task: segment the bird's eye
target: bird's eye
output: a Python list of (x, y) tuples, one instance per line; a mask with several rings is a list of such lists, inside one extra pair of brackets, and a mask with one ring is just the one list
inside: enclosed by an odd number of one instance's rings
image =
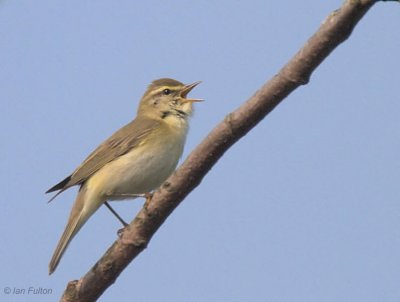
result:
[(163, 92), (164, 95), (169, 95), (171, 92), (171, 90), (169, 89), (164, 89)]

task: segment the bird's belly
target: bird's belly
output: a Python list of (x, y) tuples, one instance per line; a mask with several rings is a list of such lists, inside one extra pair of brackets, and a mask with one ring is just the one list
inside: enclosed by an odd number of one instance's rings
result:
[(158, 188), (175, 169), (182, 151), (182, 146), (179, 144), (163, 144), (160, 148), (159, 152), (148, 152), (143, 151), (142, 146), (138, 147), (117, 159), (111, 162), (106, 165), (92, 176), (88, 185), (95, 185), (102, 190), (100, 194), (104, 196), (109, 200), (130, 199), (129, 195), (146, 193)]

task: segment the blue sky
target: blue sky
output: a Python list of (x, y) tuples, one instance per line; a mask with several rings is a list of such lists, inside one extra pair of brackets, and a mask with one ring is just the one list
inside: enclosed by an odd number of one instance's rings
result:
[[(265, 301), (400, 301), (400, 257), (400, 157), (399, 96), (400, 6), (395, 3), (378, 3), (364, 18), (348, 41), (338, 48), (314, 73), (309, 84), (294, 92), (248, 135), (226, 153), (197, 189), (193, 191), (156, 234), (148, 247), (123, 273), (100, 301)], [(68, 281), (81, 277), (115, 240), (119, 222), (104, 208), (96, 213), (73, 241), (54, 275), (48, 276), (48, 263), (66, 222), (77, 189), (68, 190), (49, 205), (44, 191), (68, 175), (103, 140), (134, 117), (138, 101), (149, 83), (155, 78), (172, 77), (186, 83), (203, 80), (191, 95), (207, 100), (196, 107), (184, 155), (188, 154), (227, 113), (235, 109), (281, 68), (318, 27), (330, 12), (340, 6), (343, 1), (140, 1), (4, 1), (0, 1), (0, 83), (1, 115), (0, 181), (2, 185), (0, 301), (53, 301), (59, 298)], [(125, 220), (133, 219), (143, 200), (113, 203)], [(5, 295), (4, 288), (27, 289), (31, 286), (53, 289), (50, 295)]]

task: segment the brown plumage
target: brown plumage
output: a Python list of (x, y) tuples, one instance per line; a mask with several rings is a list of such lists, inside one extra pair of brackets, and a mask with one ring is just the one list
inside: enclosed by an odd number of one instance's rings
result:
[(156, 189), (174, 170), (182, 153), (188, 127), (188, 119), (192, 112), (192, 103), (201, 100), (195, 99), (186, 99), (187, 95), (199, 82), (187, 85), (175, 80), (165, 78), (154, 81), (150, 84), (139, 105), (136, 119), (117, 131), (90, 154), (73, 173), (57, 184), (49, 189), (46, 193), (58, 191), (50, 201), (67, 189), (76, 185), (81, 186), (73, 206), (65, 229), (58, 243), (49, 265), (50, 274), (55, 270), (71, 240), (95, 211), (107, 200), (118, 200), (130, 198)]

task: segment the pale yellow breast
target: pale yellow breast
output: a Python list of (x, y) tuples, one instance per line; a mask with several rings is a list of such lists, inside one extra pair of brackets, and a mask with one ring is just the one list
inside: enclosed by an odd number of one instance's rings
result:
[(140, 194), (149, 192), (160, 186), (172, 173), (175, 169), (182, 154), (187, 132), (187, 125), (171, 119), (154, 132), (148, 136), (144, 142), (130, 151), (126, 154), (107, 164), (93, 175), (90, 178), (87, 182), (87, 187), (101, 195), (106, 199), (110, 200), (125, 199), (123, 195), (130, 194)]

